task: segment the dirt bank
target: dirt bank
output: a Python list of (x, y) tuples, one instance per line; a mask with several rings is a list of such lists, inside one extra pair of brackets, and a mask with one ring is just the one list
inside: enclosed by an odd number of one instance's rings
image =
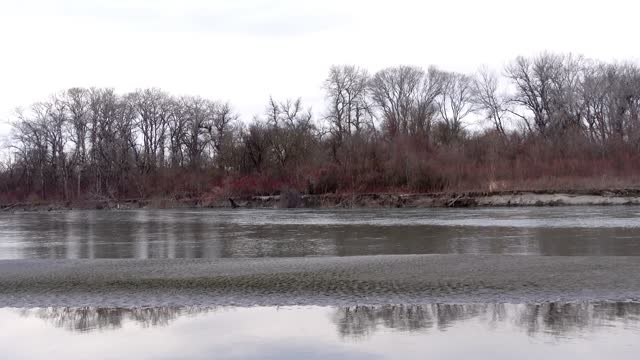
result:
[(534, 206), (601, 205), (640, 205), (640, 189), (605, 189), (603, 190), (564, 190), (560, 191), (548, 190), (485, 192), (410, 193), (351, 193), (312, 195), (306, 195), (293, 192), (288, 192), (282, 195), (265, 196), (212, 198), (166, 199), (121, 199), (99, 200), (61, 203), (57, 202), (25, 203), (17, 203), (0, 205), (0, 213), (12, 211), (45, 211), (79, 209), (102, 209), (175, 208), (375, 208), (386, 207), (403, 208), (458, 207), (489, 207)]
[(432, 207), (472, 207), (513, 206), (550, 206), (573, 205), (640, 205), (640, 189), (623, 189), (621, 190), (584, 190), (562, 191), (523, 191), (485, 192), (435, 193), (413, 194), (368, 193), (362, 194), (335, 194), (313, 195), (299, 195), (297, 199), (284, 199), (280, 196), (258, 196), (244, 200), (238, 199), (233, 201), (237, 206), (265, 208), (272, 208), (301, 207), (305, 208), (350, 207), (360, 208), (379, 207), (405, 207), (409, 208)]

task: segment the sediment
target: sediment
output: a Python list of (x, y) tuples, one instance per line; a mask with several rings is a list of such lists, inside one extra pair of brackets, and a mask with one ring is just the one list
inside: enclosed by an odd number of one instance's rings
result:
[(457, 192), (435, 193), (410, 193), (406, 194), (388, 193), (333, 194), (313, 195), (301, 195), (298, 201), (293, 202), (295, 206), (289, 206), (292, 202), (289, 198), (283, 201), (282, 196), (256, 196), (248, 199), (234, 201), (238, 206), (264, 208), (300, 207), (305, 208), (330, 208), (334, 207), (355, 208), (393, 207), (398, 208), (463, 207), (498, 207), (521, 206), (603, 205), (640, 205), (640, 189), (625, 189), (623, 190), (583, 190), (561, 191), (513, 191), (491, 192)]
[(337, 306), (390, 304), (456, 303), (528, 303), (606, 301), (640, 301), (640, 257), (566, 257), (483, 255), (385, 255), (385, 256), (255, 259), (90, 260), (0, 260), (0, 306), (19, 307), (76, 306), (128, 307), (176, 305), (181, 306), (233, 305), (238, 306), (330, 305)]
[(13, 203), (0, 205), (0, 212), (61, 210), (78, 209), (105, 209), (174, 208), (386, 208), (426, 208), (449, 207), (517, 207), (521, 206), (622, 205), (640, 205), (640, 189), (607, 189), (603, 190), (562, 190), (471, 192), (413, 193), (364, 193), (292, 194), (282, 195), (231, 197), (215, 198), (157, 199), (125, 199), (91, 200), (62, 203), (50, 202), (32, 203)]

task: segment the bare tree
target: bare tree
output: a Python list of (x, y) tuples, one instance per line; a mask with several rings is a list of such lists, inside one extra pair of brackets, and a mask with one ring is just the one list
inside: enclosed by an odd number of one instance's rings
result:
[(515, 86), (516, 91), (510, 102), (532, 114), (532, 122), (526, 112), (510, 111), (523, 120), (530, 131), (535, 130), (541, 134), (548, 135), (552, 130), (556, 135), (570, 128), (580, 128), (582, 120), (582, 105), (577, 95), (584, 71), (583, 58), (574, 56), (545, 53), (532, 59), (519, 57), (506, 68), (507, 76)]
[(477, 73), (474, 79), (473, 86), (473, 99), (478, 109), (484, 112), (486, 119), (490, 121), (498, 134), (504, 137), (506, 134), (504, 123), (508, 112), (508, 100), (499, 94), (499, 84), (497, 75), (486, 67), (482, 67)]
[(131, 106), (135, 109), (137, 117), (136, 122), (136, 126), (140, 133), (142, 140), (142, 158), (141, 169), (146, 172), (152, 171), (164, 165), (164, 156), (166, 133), (171, 112), (171, 105), (169, 95), (158, 89), (146, 89), (137, 91), (128, 98), (132, 101)]
[(246, 155), (251, 165), (252, 169), (259, 173), (261, 173), (268, 157), (270, 143), (268, 129), (259, 119), (255, 118), (253, 121), (244, 132), (242, 138)]
[(299, 161), (307, 156), (314, 140), (313, 132), (314, 127), (311, 121), (312, 117), (311, 109), (304, 109), (301, 99), (289, 100), (278, 102), (271, 97), (267, 109), (267, 123), (269, 127), (270, 148), (275, 159), (281, 169), (285, 169), (290, 163)]
[(529, 120), (526, 114), (514, 111), (513, 113), (523, 120), (531, 133), (534, 128), (539, 132), (544, 134), (550, 122), (551, 111), (550, 106), (550, 90), (552, 84), (557, 61), (555, 57), (548, 55), (543, 55), (533, 60), (522, 57), (519, 57), (511, 64), (506, 69), (507, 78), (511, 79), (516, 88), (516, 92), (511, 99), (512, 103), (525, 109), (532, 113), (533, 117), (533, 125)]
[(371, 121), (371, 107), (368, 100), (368, 87), (369, 75), (366, 70), (352, 65), (345, 65), (343, 66), (333, 66), (330, 68), (329, 75), (324, 84), (324, 88), (326, 92), (326, 97), (330, 105), (326, 118), (329, 122), (331, 126), (331, 131), (336, 137), (341, 138), (350, 136), (354, 133), (358, 133)]
[(423, 70), (417, 67), (409, 66), (400, 66), (398, 67), (386, 68), (376, 73), (370, 82), (370, 87), (373, 101), (381, 112), (384, 126), (391, 138), (401, 134), (407, 134), (416, 98), (419, 91), (425, 75)]
[(86, 169), (88, 158), (88, 147), (87, 143), (90, 130), (90, 119), (91, 115), (90, 102), (90, 94), (88, 90), (83, 88), (71, 88), (65, 92), (64, 97), (67, 109), (68, 109), (72, 135), (70, 140), (74, 145), (74, 151), (71, 160), (71, 165), (75, 167), (76, 175), (76, 197), (80, 197), (81, 191), (81, 182), (82, 174)]
[(183, 141), (186, 148), (191, 169), (197, 169), (202, 166), (203, 154), (211, 139), (207, 135), (206, 127), (210, 117), (209, 111), (211, 108), (210, 101), (197, 97), (189, 97), (184, 99), (184, 114), (186, 121), (186, 134)]
[(178, 99), (172, 98), (169, 102), (169, 119), (167, 125), (167, 132), (169, 141), (168, 146), (169, 149), (171, 168), (180, 168), (185, 166), (185, 151), (184, 151), (188, 125), (186, 113), (186, 106), (185, 99)]
[(431, 134), (432, 123), (438, 112), (437, 99), (443, 92), (445, 88), (447, 77), (446, 73), (441, 71), (434, 67), (430, 67), (425, 74), (421, 86), (416, 93), (411, 113), (411, 120), (410, 133), (416, 135), (426, 138), (428, 140)]
[(446, 77), (444, 73), (431, 66), (426, 72), (420, 68), (411, 66), (400, 66), (381, 70), (377, 73), (370, 82), (370, 88), (372, 100), (381, 114), (385, 130), (391, 138), (400, 135), (416, 135), (427, 139), (430, 135), (433, 118), (437, 112), (436, 99), (442, 92), (446, 83)]
[(460, 139), (464, 128), (463, 121), (470, 113), (474, 111), (473, 94), (473, 83), (472, 78), (467, 75), (456, 73), (446, 73), (444, 83), (442, 89), (442, 93), (435, 100), (437, 104), (440, 117), (442, 124), (442, 141), (448, 143)]
[(209, 138), (209, 142), (213, 149), (216, 158), (217, 166), (222, 169), (226, 161), (231, 154), (234, 128), (233, 124), (239, 117), (233, 112), (230, 103), (208, 102), (208, 112), (209, 117), (206, 122), (202, 125), (207, 131)]

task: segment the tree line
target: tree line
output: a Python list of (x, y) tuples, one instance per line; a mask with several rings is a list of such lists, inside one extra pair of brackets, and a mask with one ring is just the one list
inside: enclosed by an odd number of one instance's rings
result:
[(70, 88), (17, 112), (12, 122), (8, 159), (1, 165), (0, 188), (4, 202), (29, 199), (75, 200), (91, 197), (124, 198), (146, 198), (154, 196), (191, 197), (226, 194), (239, 195), (272, 194), (289, 187), (307, 193), (385, 191), (406, 191), (417, 192), (498, 188), (528, 188), (632, 185), (640, 164), (640, 66), (631, 62), (602, 62), (570, 54), (543, 53), (533, 57), (517, 57), (498, 73), (483, 67), (472, 75), (446, 71), (434, 67), (394, 66), (372, 73), (361, 67), (350, 65), (332, 66), (322, 84), (327, 106), (315, 113), (299, 99), (268, 99), (263, 113), (248, 121), (239, 118), (231, 103), (191, 96), (177, 97), (154, 87), (120, 95), (110, 88)]

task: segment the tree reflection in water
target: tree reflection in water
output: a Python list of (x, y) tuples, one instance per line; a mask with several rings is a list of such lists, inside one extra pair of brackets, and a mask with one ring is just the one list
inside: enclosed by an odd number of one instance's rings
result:
[[(383, 329), (412, 332), (417, 331), (445, 331), (449, 328), (463, 322), (472, 320), (485, 324), (491, 328), (501, 326), (512, 325), (532, 336), (543, 333), (558, 337), (563, 337), (582, 332), (594, 331), (600, 328), (613, 325), (640, 328), (640, 302), (626, 302), (624, 303), (563, 303), (527, 304), (457, 304), (397, 305), (340, 307), (331, 310), (331, 318), (342, 338), (356, 339), (365, 337)], [(179, 318), (194, 316), (231, 308), (225, 307), (178, 307), (122, 308), (102, 308), (84, 307), (80, 308), (57, 307), (19, 310), (22, 316), (40, 318), (57, 327), (72, 331), (84, 332), (96, 330), (108, 330), (119, 329), (129, 321), (144, 327), (167, 326)], [(304, 319), (304, 312), (309, 309), (291, 307), (295, 311), (300, 311), (300, 318)], [(276, 312), (279, 308), (270, 308)]]
[(214, 310), (214, 308), (196, 307), (170, 307), (130, 308), (106, 308), (84, 307), (77, 308), (67, 307), (42, 308), (34, 309), (23, 309), (19, 311), (21, 315), (27, 317), (36, 317), (44, 320), (57, 327), (72, 331), (85, 332), (95, 330), (109, 330), (121, 328), (125, 322), (130, 321), (144, 327), (166, 326), (178, 318), (199, 315)]
[(629, 302), (625, 303), (578, 303), (514, 304), (473, 304), (457, 305), (445, 304), (411, 305), (361, 306), (338, 308), (332, 317), (341, 336), (345, 338), (358, 338), (365, 337), (381, 329), (390, 329), (400, 331), (426, 331), (433, 330), (442, 331), (461, 322), (473, 319), (492, 327), (511, 324), (532, 336), (541, 333), (562, 337), (578, 332), (593, 330), (613, 323), (636, 327), (640, 326), (640, 303)]

